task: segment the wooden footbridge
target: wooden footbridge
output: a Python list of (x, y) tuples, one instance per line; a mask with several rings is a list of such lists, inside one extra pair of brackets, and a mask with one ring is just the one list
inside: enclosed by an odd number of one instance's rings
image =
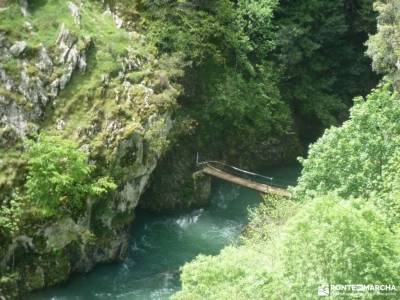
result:
[[(197, 162), (197, 166), (201, 167), (201, 171), (206, 174), (223, 180), (237, 185), (257, 191), (264, 194), (273, 194), (282, 196), (287, 197), (291, 197), (291, 193), (285, 188), (276, 186), (272, 183), (273, 178), (246, 171), (232, 166), (227, 165), (223, 163), (215, 161), (210, 161), (206, 162)], [(231, 169), (237, 173), (243, 173), (247, 175), (257, 176), (262, 177), (272, 182), (270, 184), (261, 183), (245, 178), (239, 176), (227, 171), (227, 169)]]

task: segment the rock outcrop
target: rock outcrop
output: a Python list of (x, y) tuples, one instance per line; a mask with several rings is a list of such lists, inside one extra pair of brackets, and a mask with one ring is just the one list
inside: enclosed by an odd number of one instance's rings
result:
[[(24, 138), (30, 129), (34, 131), (38, 128), (35, 124), (43, 115), (49, 101), (55, 98), (67, 85), (75, 71), (79, 71), (84, 72), (87, 64), (86, 59), (86, 53), (90, 47), (91, 43), (91, 38), (80, 40), (73, 34), (62, 23), (56, 44), (57, 48), (53, 57), (50, 57), (48, 49), (42, 45), (39, 45), (38, 49), (28, 49), (32, 52), (29, 56), (24, 54), (28, 47), (26, 41), (17, 41), (12, 43), (4, 33), (0, 33), (0, 61), (4, 62), (11, 59), (11, 57), (20, 58), (15, 65), (10, 65), (7, 69), (0, 67), (0, 83), (2, 87), (0, 89), (0, 127), (7, 128), (15, 134), (13, 140)], [(3, 145), (9, 142), (10, 134), (5, 135), (0, 133), (0, 140)], [(78, 41), (83, 45), (78, 48)]]
[[(0, 205), (8, 201), (16, 187), (23, 185), (25, 176), (22, 140), (39, 131), (48, 131), (76, 141), (90, 153), (91, 162), (97, 166), (97, 172), (114, 178), (118, 185), (117, 190), (103, 199), (87, 199), (85, 215), (78, 218), (65, 214), (48, 219), (35, 216), (34, 211), (27, 213), (22, 222), (20, 231), (8, 240), (2, 238), (0, 231), (0, 295), (6, 295), (12, 299), (23, 293), (57, 284), (68, 279), (73, 272), (86, 272), (92, 269), (96, 264), (121, 260), (126, 255), (129, 228), (134, 218), (134, 211), (148, 184), (149, 179), (168, 143), (168, 136), (174, 121), (172, 116), (176, 106), (176, 98), (179, 94), (179, 86), (174, 82), (182, 73), (179, 59), (172, 57), (158, 57), (148, 51), (148, 46), (138, 33), (131, 33), (119, 28), (124, 24), (114, 13), (109, 16), (101, 11), (101, 6), (90, 1), (72, 1), (64, 3), (57, 9), (57, 14), (63, 14), (65, 21), (50, 29), (43, 20), (35, 20), (33, 11), (29, 19), (28, 1), (22, 1), (1, 14), (23, 12), (19, 17), (19, 27), (0, 34), (0, 173), (7, 174), (6, 181), (0, 175)], [(84, 22), (92, 22), (89, 32), (81, 28)], [(99, 18), (87, 17), (88, 10)], [(14, 30), (21, 30), (23, 34), (12, 34)], [(54, 37), (50, 42), (43, 37)], [(52, 31), (43, 35), (44, 30)]]
[(27, 43), (24, 41), (17, 41), (16, 43), (9, 48), (10, 53), (15, 57), (19, 57), (25, 50), (27, 46)]
[(72, 2), (68, 2), (68, 7), (72, 16), (73, 16), (75, 24), (80, 25), (81, 21), (81, 16), (79, 7), (74, 3)]
[(28, 8), (29, 7), (28, 2), (28, 0), (22, 0), (18, 1), (20, 2), (20, 7), (21, 13), (22, 13), (24, 17), (26, 17), (30, 15)]
[(170, 212), (178, 210), (196, 207), (201, 207), (208, 204), (209, 197), (211, 190), (211, 178), (201, 172), (195, 172), (199, 170), (196, 165), (196, 151), (193, 146), (194, 146), (193, 140), (189, 139), (184, 139), (172, 147), (166, 154), (160, 162), (151, 178), (151, 184), (140, 203), (141, 207), (152, 212)]

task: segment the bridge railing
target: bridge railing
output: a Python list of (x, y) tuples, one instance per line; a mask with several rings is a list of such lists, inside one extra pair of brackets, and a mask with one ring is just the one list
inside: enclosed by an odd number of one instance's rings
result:
[(286, 188), (289, 186), (293, 186), (297, 184), (297, 182), (284, 180), (277, 178), (271, 177), (241, 169), (237, 167), (223, 162), (211, 160), (207, 161), (199, 161), (199, 155), (197, 155), (196, 161), (197, 167), (209, 166), (214, 167), (222, 171), (233, 174), (240, 177), (244, 177), (253, 181), (263, 184), (267, 184), (273, 186), (282, 188)]

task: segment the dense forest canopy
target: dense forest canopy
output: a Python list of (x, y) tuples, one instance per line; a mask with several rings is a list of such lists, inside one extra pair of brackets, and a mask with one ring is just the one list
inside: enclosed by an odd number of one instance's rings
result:
[(365, 50), (364, 44), (369, 34), (375, 32), (376, 22), (376, 13), (371, 9), (373, 0), (361, 1), (352, 1), (343, 0), (339, 1), (281, 1), (281, 5), (275, 14), (278, 24), (277, 50), (276, 54), (283, 72), (281, 84), (284, 99), (290, 102), (295, 111), (295, 115), (302, 120), (301, 126), (305, 126), (303, 134), (304, 138), (312, 138), (312, 134), (319, 135), (322, 128), (340, 123), (347, 116), (346, 112), (352, 104), (352, 97), (359, 95), (366, 95), (376, 82), (376, 76), (370, 72), (370, 59), (363, 54)]

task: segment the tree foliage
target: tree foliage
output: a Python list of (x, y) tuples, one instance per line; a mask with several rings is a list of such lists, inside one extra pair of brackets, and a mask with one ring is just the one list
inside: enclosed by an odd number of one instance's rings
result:
[(0, 207), (0, 230), (1, 234), (10, 237), (14, 236), (18, 232), (20, 228), (20, 220), (22, 213), (22, 203), (18, 197), (19, 196), (15, 196), (7, 203), (3, 203)]
[[(318, 299), (317, 289), (320, 284), (396, 284), (400, 278), (399, 269), (400, 246), (397, 236), (390, 231), (374, 205), (357, 200), (343, 200), (335, 196), (329, 195), (317, 198), (305, 205), (273, 234), (262, 240), (253, 240), (239, 247), (227, 247), (217, 256), (200, 256), (182, 268), (182, 291), (176, 294), (174, 299), (233, 299)], [(374, 294), (363, 294), (364, 299), (374, 298)], [(263, 222), (269, 222), (268, 216)]]
[[(281, 254), (283, 275), (285, 286), (289, 287), (287, 296), (296, 296), (302, 299), (312, 299), (317, 298), (316, 292), (319, 284), (396, 284), (400, 279), (399, 267), (400, 247), (397, 236), (387, 228), (383, 218), (379, 215), (378, 210), (373, 204), (357, 200), (342, 200), (336, 197), (328, 195), (314, 200), (305, 205), (296, 216), (287, 222), (286, 235)], [(364, 294), (364, 299), (373, 298), (373, 295)]]
[[(374, 6), (375, 10), (379, 12), (378, 23), (378, 30), (376, 34), (370, 37), (368, 44), (368, 54), (373, 60), (373, 69), (381, 73), (393, 75), (399, 71), (400, 51), (398, 46), (400, 42), (400, 6), (399, 2), (395, 0), (383, 1), (380, 0), (375, 2)], [(397, 75), (396, 79), (399, 79)]]
[(375, 75), (371, 72), (369, 59), (364, 56), (365, 47), (363, 45), (368, 37), (368, 33), (374, 32), (375, 22), (375, 15), (372, 10), (372, 0), (307, 1), (298, 0), (292, 1), (281, 1), (275, 15), (275, 21), (278, 28), (275, 56), (279, 63), (282, 70), (281, 89), (283, 98), (291, 104), (299, 120), (300, 128), (303, 138), (310, 139), (320, 135), (323, 128), (341, 121), (346, 114), (346, 110), (351, 104), (353, 97), (366, 94), (376, 83)]
[[(252, 81), (262, 82), (267, 95), (276, 94), (275, 99), (288, 104), (293, 113), (282, 118), (291, 120), (291, 128), (296, 126), (301, 138), (308, 142), (321, 133), (324, 127), (341, 122), (345, 117), (354, 96), (365, 95), (376, 84), (376, 76), (371, 72), (369, 59), (364, 56), (364, 44), (369, 34), (374, 32), (377, 17), (372, 8), (373, 0), (349, 0), (331, 1), (223, 0), (170, 0), (166, 1), (150, 0), (110, 0), (106, 3), (117, 3), (129, 18), (132, 11), (137, 12), (135, 26), (145, 30), (148, 37), (162, 53), (179, 53), (187, 63), (184, 81), (184, 92), (179, 102), (184, 106), (184, 117), (195, 119), (203, 131), (213, 132), (216, 128), (208, 128), (208, 112), (216, 106), (223, 107), (227, 114), (221, 117), (229, 119), (232, 105), (259, 107), (265, 105), (265, 99), (254, 97), (252, 92), (238, 101), (219, 101), (234, 94), (221, 87), (231, 88), (229, 81), (234, 73), (238, 75), (241, 86), (247, 85), (243, 90), (251, 90), (254, 86)], [(253, 134), (260, 130), (248, 122), (246, 136), (252, 137), (252, 147), (268, 141), (268, 136), (259, 134), (256, 139)], [(227, 140), (241, 146), (241, 138), (223, 138), (224, 132), (220, 130), (213, 137), (213, 144), (220, 144), (222, 149)], [(269, 114), (264, 115), (266, 127), (283, 126), (269, 121)], [(237, 127), (233, 126), (227, 131), (236, 131)], [(282, 135), (277, 134), (278, 139), (285, 139)], [(269, 73), (259, 71), (261, 67)], [(224, 126), (230, 126), (228, 120)]]
[(325, 194), (334, 191), (343, 197), (357, 197), (372, 198), (387, 216), (389, 224), (396, 224), (400, 219), (400, 198), (398, 193), (400, 186), (398, 171), (399, 162), (400, 128), (398, 121), (400, 114), (399, 105), (400, 101), (399, 94), (394, 91), (390, 83), (386, 83), (372, 92), (365, 101), (359, 97), (351, 111), (350, 119), (344, 123), (342, 127), (329, 129), (315, 144), (310, 147), (308, 159), (302, 161), (304, 166), (299, 184), (294, 190), (299, 199), (312, 197), (316, 194)]
[[(298, 203), (288, 202), (284, 205), (274, 201), (262, 206), (251, 214), (251, 221), (240, 246), (225, 248), (219, 256), (211, 257), (200, 256), (182, 269), (182, 291), (176, 295), (176, 299), (228, 299), (234, 297), (238, 299), (316, 299), (319, 284), (380, 284), (396, 284), (399, 280), (399, 270), (400, 246), (398, 241), (399, 201), (400, 197), (398, 169), (399, 165), (399, 97), (390, 83), (383, 83), (365, 99), (358, 97), (348, 119), (341, 127), (328, 129), (320, 140), (311, 147), (298, 185), (294, 191)], [(348, 40), (354, 39), (358, 45), (372, 25), (370, 5), (371, 1), (302, 2), (298, 1), (282, 1), (277, 17), (278, 23), (277, 54), (283, 68), (283, 80), (280, 84), (282, 94), (300, 115), (315, 117), (325, 124), (333, 123), (355, 93), (365, 92), (365, 86), (360, 89), (354, 85), (357, 80), (373, 83), (372, 77), (365, 73), (367, 60), (356, 54), (363, 50)], [(374, 294), (363, 294), (364, 298), (374, 298)], [(356, 58), (357, 62), (352, 64), (347, 60)]]
[[(201, 138), (201, 143), (207, 146), (208, 150), (213, 149), (217, 154), (219, 150), (226, 153), (228, 149), (235, 149), (242, 153), (256, 153), (261, 144), (270, 138), (286, 136), (292, 132), (292, 116), (289, 108), (280, 98), (280, 94), (276, 84), (276, 79), (271, 72), (271, 68), (266, 67), (257, 68), (257, 76), (247, 79), (240, 73), (230, 70), (209, 81), (206, 86), (208, 98), (202, 102), (194, 103), (190, 109), (190, 115), (199, 122), (197, 133)], [(214, 143), (216, 141), (224, 141), (224, 144)]]
[(110, 178), (104, 177), (93, 179), (94, 166), (89, 164), (87, 153), (79, 149), (76, 143), (70, 140), (66, 140), (59, 136), (40, 134), (37, 140), (30, 140), (27, 142), (28, 150), (28, 174), (26, 184), (26, 189), (28, 198), (44, 210), (47, 215), (51, 215), (66, 210), (70, 212), (74, 215), (79, 215), (84, 211), (87, 199), (91, 197), (98, 197), (110, 190), (115, 189), (116, 186)]
[(400, 144), (400, 125), (397, 121), (400, 117), (400, 99), (398, 93), (394, 92), (390, 84), (384, 84), (375, 90), (364, 100), (360, 98), (356, 99), (356, 103), (350, 112), (350, 119), (340, 127), (333, 127), (327, 130), (323, 136), (314, 144), (310, 147), (307, 160), (303, 160), (303, 171), (298, 185), (295, 190), (299, 197), (310, 196), (315, 193), (325, 193), (331, 191), (336, 191), (343, 197), (356, 196), (366, 196), (372, 192), (383, 191), (384, 180), (388, 175), (388, 167)]
[(196, 132), (198, 147), (202, 152), (201, 145), (208, 145), (205, 151), (212, 152), (214, 156), (225, 155), (227, 149), (237, 149), (238, 153), (247, 153), (253, 157), (258, 145), (272, 138), (281, 138), (292, 132), (292, 118), (289, 106), (282, 101), (278, 87), (279, 72), (274, 65), (267, 59), (275, 47), (275, 26), (272, 21), (277, 4), (276, 0), (263, 1), (253, 0), (244, 0), (236, 1), (223, 0), (219, 1), (169, 1), (165, 2), (149, 1), (143, 2), (138, 8), (144, 11), (146, 25), (151, 37), (162, 52), (171, 53), (180, 52), (188, 63), (183, 84), (185, 92), (179, 100), (183, 107), (180, 114), (181, 119), (194, 119), (198, 127)]
[(210, 59), (217, 63), (223, 63), (226, 59), (226, 55), (229, 48), (234, 48), (241, 49), (241, 47), (231, 47), (243, 41), (239, 32), (232, 30), (231, 26), (226, 26), (228, 22), (234, 22), (234, 11), (230, 1), (172, 1), (142, 1), (140, 6), (147, 20), (146, 25), (148, 27), (151, 37), (162, 52), (179, 52), (196, 65), (203, 63), (206, 59)]
[[(237, 119), (241, 119), (242, 107), (247, 105), (257, 107), (268, 105), (262, 97), (254, 97), (254, 91), (238, 100), (222, 101), (227, 97), (234, 97), (235, 88), (232, 92), (226, 89), (233, 88), (229, 82), (231, 78), (238, 80), (243, 90), (250, 91), (254, 88), (253, 81), (264, 84), (262, 88), (267, 95), (275, 94), (275, 101), (286, 102), (294, 114), (281, 117), (290, 120), (290, 126), (294, 127), (292, 115), (296, 117), (296, 124), (302, 138), (308, 141), (320, 134), (323, 127), (338, 123), (343, 120), (354, 96), (367, 94), (368, 90), (377, 82), (370, 69), (370, 60), (362, 53), (366, 50), (363, 45), (367, 38), (369, 32), (373, 32), (375, 25), (375, 14), (372, 10), (372, 0), (308, 1), (244, 0), (236, 1), (223, 0), (215, 1), (176, 0), (166, 1), (147, 0), (149, 1), (137, 1), (137, 8), (145, 17), (142, 23), (150, 33), (151, 38), (161, 51), (167, 53), (180, 52), (188, 63), (184, 84), (184, 93), (180, 100), (186, 109), (184, 114), (189, 118), (194, 118), (205, 131), (217, 133), (213, 136), (213, 143), (223, 145), (228, 141), (236, 142), (235, 146), (241, 145), (241, 138), (222, 138), (226, 132), (208, 127), (211, 115), (207, 115), (215, 107), (221, 107), (227, 114), (218, 113), (218, 118), (230, 119), (233, 105), (239, 105)], [(264, 142), (268, 139), (267, 135), (258, 134), (258, 138), (254, 138), (254, 133), (259, 132), (260, 127), (248, 121), (246, 136), (252, 137), (253, 146)], [(270, 119), (268, 114), (264, 114), (265, 127), (282, 126), (275, 118)], [(235, 131), (239, 129), (228, 122), (224, 124), (228, 131)], [(267, 110), (265, 107), (258, 115)], [(239, 79), (231, 75), (238, 74)], [(259, 72), (261, 66), (265, 71)]]

